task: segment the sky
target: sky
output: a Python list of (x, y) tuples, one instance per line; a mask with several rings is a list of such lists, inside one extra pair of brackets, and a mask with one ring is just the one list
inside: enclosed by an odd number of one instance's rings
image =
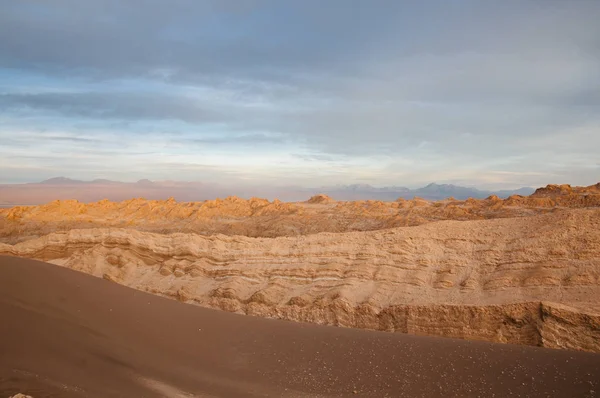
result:
[(89, 180), (99, 178), (127, 181), (142, 179), (216, 182), (234, 184), (319, 186), (345, 184), (418, 187), (433, 182), (502, 189), (558, 183), (589, 185), (600, 181), (600, 0), (524, 0), (322, 1), (64, 0), (0, 0), (0, 183), (32, 182), (58, 176)]

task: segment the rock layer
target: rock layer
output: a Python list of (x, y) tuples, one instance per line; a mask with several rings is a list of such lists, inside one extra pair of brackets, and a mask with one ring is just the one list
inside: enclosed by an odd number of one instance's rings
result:
[[(267, 238), (218, 235), (204, 236), (188, 233), (157, 234), (122, 228), (94, 228), (58, 232), (12, 245), (0, 243), (0, 253), (45, 260), (136, 288), (204, 306), (253, 315), (342, 326), (574, 349), (600, 352), (600, 208), (568, 209), (554, 207), (551, 212), (524, 217), (469, 221), (443, 221), (417, 226), (365, 232), (324, 233), (302, 236)], [(519, 200), (557, 200), (553, 197), (538, 198), (534, 195)], [(591, 199), (575, 199), (576, 203), (588, 204)]]
[(121, 202), (102, 201), (86, 204), (74, 200), (56, 201), (40, 206), (19, 206), (8, 209), (0, 209), (0, 242), (12, 244), (58, 231), (87, 228), (112, 227), (126, 228), (161, 233), (183, 232), (207, 235), (220, 234), (259, 237), (295, 236), (326, 232), (368, 231), (407, 226), (414, 226), (442, 220), (478, 220), (529, 216), (554, 212), (563, 208), (579, 208), (600, 207), (600, 183), (589, 187), (571, 187), (567, 185), (551, 185), (539, 189), (528, 198), (515, 195), (503, 200), (494, 195), (482, 200), (468, 199), (463, 201), (450, 198), (435, 203), (418, 198), (411, 200), (398, 199), (394, 202), (370, 201), (338, 202), (324, 195), (318, 195), (305, 202), (287, 203), (255, 198), (247, 200), (235, 197), (198, 202), (177, 202), (172, 199), (162, 201), (157, 200), (133, 199)]

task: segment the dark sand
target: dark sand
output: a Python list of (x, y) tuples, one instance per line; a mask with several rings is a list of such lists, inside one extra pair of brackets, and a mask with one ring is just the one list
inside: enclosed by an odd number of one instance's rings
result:
[(67, 269), (36, 261), (0, 256), (0, 398), (23, 392), (36, 397), (156, 397), (160, 396), (239, 397), (369, 396), (410, 397), (508, 397), (569, 397), (600, 396), (600, 354), (574, 352), (338, 328), (263, 319), (210, 310), (151, 295)]

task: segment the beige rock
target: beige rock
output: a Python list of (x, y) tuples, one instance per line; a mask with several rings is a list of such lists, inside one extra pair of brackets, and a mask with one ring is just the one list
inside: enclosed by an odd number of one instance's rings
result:
[(177, 202), (173, 200), (146, 200), (141, 198), (115, 202), (105, 200), (86, 204), (73, 200), (54, 201), (40, 206), (19, 206), (7, 209), (0, 209), (0, 243), (15, 243), (59, 231), (67, 231), (73, 229), (119, 227), (161, 233), (185, 232), (206, 235), (226, 234), (232, 236), (270, 237), (307, 235), (322, 232), (338, 232), (367, 231), (408, 226), (414, 226), (442, 220), (474, 220), (515, 217), (521, 217), (557, 211), (563, 208), (581, 208), (600, 207), (600, 183), (587, 187), (571, 187), (567, 185), (551, 185), (537, 190), (533, 195), (526, 197), (516, 195), (504, 200), (494, 196), (482, 200), (470, 199), (463, 201), (450, 199), (433, 203), (419, 198), (390, 202), (372, 201), (337, 202), (324, 195), (317, 195), (306, 202), (287, 203), (256, 198), (246, 199), (231, 197), (200, 202)]
[[(441, 221), (424, 225), (362, 232), (324, 233), (301, 236), (269, 238), (218, 235), (204, 236), (191, 233), (158, 234), (123, 228), (75, 229), (26, 240), (12, 245), (0, 244), (0, 253), (45, 260), (142, 290), (205, 306), (254, 315), (323, 324), (419, 334), (425, 334), (600, 352), (600, 207), (578, 209), (557, 209), (523, 217), (468, 221)], [(382, 206), (381, 202), (352, 202), (351, 206), (367, 208)], [(237, 202), (241, 199), (227, 199), (222, 202)], [(257, 200), (252, 206), (263, 206)]]

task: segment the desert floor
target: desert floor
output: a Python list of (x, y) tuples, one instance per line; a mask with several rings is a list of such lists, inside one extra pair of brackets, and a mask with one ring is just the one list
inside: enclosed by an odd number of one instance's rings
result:
[(21, 392), (36, 397), (117, 397), (121, 396), (224, 397), (330, 397), (345, 396), (436, 397), (501, 396), (556, 397), (595, 396), (600, 394), (600, 354), (430, 337), (322, 326), (245, 316), (193, 306), (142, 292), (65, 268), (28, 259), (0, 256), (0, 396), (5, 397)]

